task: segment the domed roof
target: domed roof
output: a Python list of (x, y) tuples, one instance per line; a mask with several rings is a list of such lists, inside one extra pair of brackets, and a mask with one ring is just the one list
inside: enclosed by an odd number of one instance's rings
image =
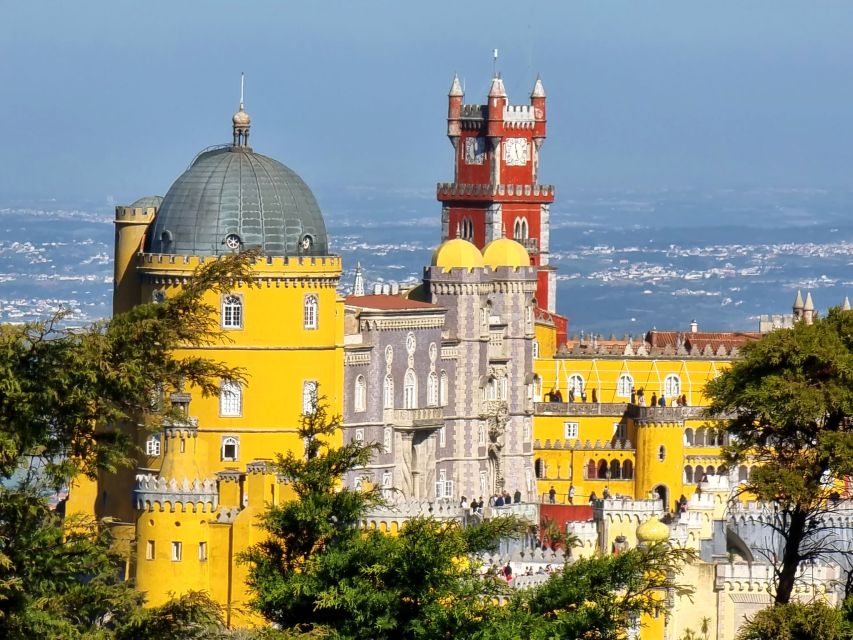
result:
[(493, 269), (500, 267), (525, 267), (530, 266), (530, 258), (525, 248), (517, 241), (506, 238), (499, 238), (489, 243), (483, 250), (483, 255), (484, 263)]
[(161, 206), (163, 200), (162, 196), (155, 195), (153, 196), (148, 196), (142, 197), (133, 202), (128, 208), (140, 208), (144, 209), (149, 208), (157, 208)]
[(163, 200), (146, 241), (146, 252), (185, 255), (215, 255), (229, 253), (235, 249), (260, 247), (265, 255), (277, 256), (328, 255), (328, 241), (324, 221), (314, 195), (304, 181), (292, 170), (275, 160), (253, 152), (249, 146), (236, 144), (215, 148), (200, 154), (191, 165), (173, 184)]
[(639, 543), (650, 543), (663, 542), (668, 540), (670, 535), (670, 530), (668, 526), (656, 518), (653, 517), (638, 526), (636, 530), (636, 535)]
[(453, 268), (464, 268), (468, 269), (484, 267), (483, 256), (474, 244), (462, 239), (457, 238), (446, 241), (437, 248), (433, 254), (431, 265), (441, 267), (444, 271), (448, 271)]
[(251, 119), (248, 113), (243, 110), (242, 106), (232, 117), (232, 124), (236, 125), (245, 126), (251, 124)]

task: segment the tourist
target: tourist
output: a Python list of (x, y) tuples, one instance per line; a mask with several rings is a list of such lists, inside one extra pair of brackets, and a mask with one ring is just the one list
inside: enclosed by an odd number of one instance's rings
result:
[(460, 508), (464, 508), (469, 505), (467, 505), (467, 498), (463, 495), (461, 498), (460, 504)]
[(573, 504), (573, 500), (575, 495), (576, 490), (572, 483), (570, 486), (568, 493), (568, 496), (569, 504)]
[(687, 512), (687, 508), (688, 502), (686, 496), (682, 493), (678, 501), (679, 513), (683, 514)]
[(665, 408), (666, 406), (666, 399), (664, 395), (662, 394), (660, 398), (658, 403), (659, 407)]
[(635, 405), (637, 404), (637, 392), (633, 386), (632, 385), (630, 399), (630, 404)]
[(561, 403), (563, 402), (563, 398), (560, 390), (556, 388), (556, 390), (552, 392), (552, 401)]
[(597, 403), (598, 401), (597, 395), (597, 391), (594, 387), (591, 394), (591, 399), (592, 403)]
[(602, 496), (604, 500), (607, 500), (611, 498), (611, 495), (609, 491), (609, 487), (607, 486), (606, 485), (603, 491), (603, 496)]
[(504, 500), (502, 495), (498, 494), (495, 499), (494, 504), (495, 507), (500, 507), (504, 506)]
[(478, 501), (477, 503), (477, 507), (478, 513), (482, 514), (483, 513), (484, 505), (484, 501), (482, 496), (480, 496)]
[(521, 501), (522, 496), (520, 490), (516, 489), (513, 496), (513, 502), (516, 503), (520, 503)]
[(683, 394), (681, 398), (682, 398), (682, 406), (688, 406), (687, 398), (686, 394)]
[(587, 397), (585, 390), (585, 389), (582, 388), (581, 391), (581, 401), (582, 403), (586, 403)]
[(478, 504), (476, 499), (472, 499), (472, 500), (470, 504), (470, 508), (472, 513), (476, 513), (478, 508)]
[(568, 394), (568, 403), (574, 403), (575, 398), (575, 394), (574, 389), (573, 387), (569, 389)]
[(650, 406), (652, 407), (656, 407), (657, 405), (657, 396), (656, 392), (653, 391), (651, 397)]
[(556, 500), (556, 490), (554, 486), (552, 485), (548, 493), (549, 497), (549, 501), (551, 504), (555, 504)]
[(645, 406), (645, 399), (644, 390), (645, 389), (641, 388), (637, 391), (637, 404), (640, 406)]
[(596, 493), (594, 491), (590, 493), (589, 500), (589, 504), (592, 505), (598, 500)]

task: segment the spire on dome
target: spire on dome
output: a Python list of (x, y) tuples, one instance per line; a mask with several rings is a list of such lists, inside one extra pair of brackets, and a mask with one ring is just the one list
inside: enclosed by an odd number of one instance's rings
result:
[(506, 93), (503, 82), (499, 73), (494, 76), (492, 81), (490, 90), (488, 96), (490, 98), (502, 97), (506, 97)]
[(241, 72), (241, 82), (239, 110), (232, 116), (233, 138), (233, 146), (240, 147), (248, 148), (249, 131), (251, 124), (251, 119), (248, 113), (244, 109), (244, 74)]
[(464, 95), (463, 89), (459, 80), (458, 74), (454, 73), (452, 84), (448, 96), (451, 97), (460, 97)]
[(353, 290), (353, 296), (364, 296), (365, 294), (363, 272), (359, 261), (357, 265), (355, 272), (355, 276)]
[(851, 305), (848, 296), (845, 296), (842, 306), (842, 310), (845, 311), (850, 311), (851, 309)]
[(541, 77), (538, 73), (536, 80), (530, 96), (532, 98), (546, 98), (544, 87), (541, 80)]

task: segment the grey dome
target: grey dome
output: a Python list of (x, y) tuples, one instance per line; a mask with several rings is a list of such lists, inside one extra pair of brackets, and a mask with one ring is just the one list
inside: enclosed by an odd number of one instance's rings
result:
[(236, 246), (247, 249), (260, 247), (265, 255), (277, 256), (328, 255), (328, 242), (324, 221), (316, 200), (306, 183), (292, 170), (275, 160), (253, 152), (249, 147), (229, 145), (201, 153), (187, 170), (172, 185), (163, 200), (146, 241), (146, 252), (185, 255), (215, 255), (233, 252)]
[(161, 196), (155, 195), (153, 196), (146, 196), (138, 199), (128, 206), (130, 208), (158, 208), (162, 205), (163, 197)]

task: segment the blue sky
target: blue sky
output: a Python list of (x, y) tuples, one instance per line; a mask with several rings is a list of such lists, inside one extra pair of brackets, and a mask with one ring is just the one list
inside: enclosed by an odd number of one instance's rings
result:
[(561, 189), (774, 186), (853, 186), (853, 3), (776, 0), (702, 3), (645, 1), (537, 2), (354, 1), (342, 2), (165, 1), (15, 2), (4, 1), (0, 26), (0, 121), (5, 125), (0, 151), (0, 197), (81, 197), (127, 201), (148, 193), (163, 193), (201, 148), (230, 139), (230, 116), (237, 105), (240, 71), (247, 73), (247, 109), (253, 117), (253, 147), (286, 163), (319, 189), (363, 187), (387, 191), (432, 191), (435, 183), (452, 177), (450, 146), (445, 137), (446, 94), (454, 70), (465, 80), (468, 102), (484, 100), (495, 46), (511, 102), (525, 102), (537, 72), (541, 72), (549, 100), (549, 138), (543, 150), (542, 178)]

